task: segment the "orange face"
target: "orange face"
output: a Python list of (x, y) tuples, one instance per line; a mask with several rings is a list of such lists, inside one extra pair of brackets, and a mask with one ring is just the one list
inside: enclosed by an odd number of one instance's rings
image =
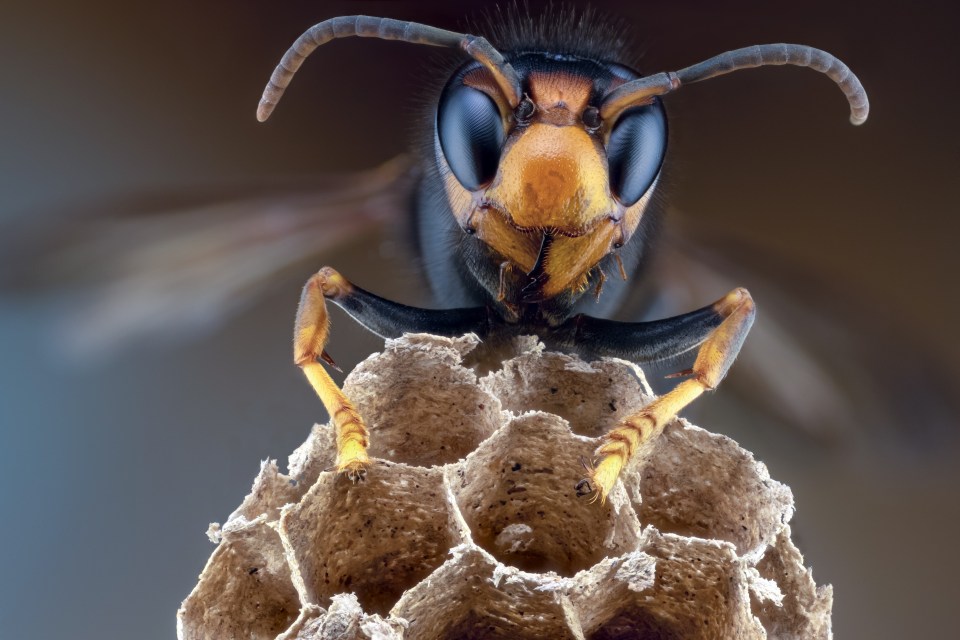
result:
[[(539, 285), (537, 298), (548, 299), (568, 290), (581, 291), (588, 283), (591, 272), (604, 257), (624, 244), (637, 227), (648, 198), (625, 208), (611, 192), (604, 136), (610, 133), (604, 129), (592, 130), (583, 123), (594, 83), (588, 77), (560, 72), (531, 72), (527, 78), (535, 110), (528, 121), (508, 132), (494, 177), (475, 191), (466, 190), (448, 170), (444, 182), (448, 199), (458, 221), (523, 274), (536, 275)], [(488, 84), (477, 78), (472, 85), (488, 94)], [(446, 167), (445, 159), (438, 148), (440, 167)], [(502, 109), (502, 101), (490, 92), (491, 96)]]

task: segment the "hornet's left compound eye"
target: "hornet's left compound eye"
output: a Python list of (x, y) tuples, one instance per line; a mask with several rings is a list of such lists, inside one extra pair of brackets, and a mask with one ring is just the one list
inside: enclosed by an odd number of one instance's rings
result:
[(495, 102), (481, 91), (454, 81), (442, 95), (437, 116), (437, 130), (443, 154), (457, 180), (468, 190), (476, 191), (492, 180), (496, 173), (505, 136), (501, 115)]
[(611, 189), (624, 206), (631, 206), (637, 202), (651, 186), (659, 171), (665, 155), (667, 135), (667, 126), (665, 114), (659, 101), (649, 105), (633, 108), (624, 112), (615, 123), (607, 145)]

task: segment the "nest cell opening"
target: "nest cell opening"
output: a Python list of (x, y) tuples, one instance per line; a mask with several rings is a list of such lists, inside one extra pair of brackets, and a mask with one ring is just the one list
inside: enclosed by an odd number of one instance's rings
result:
[(461, 353), (452, 347), (445, 348), (434, 345), (434, 350), (405, 350), (401, 353), (388, 348), (385, 352), (372, 356), (358, 366), (344, 385), (345, 394), (352, 399), (371, 433), (369, 452), (371, 456), (422, 467), (453, 463), (463, 458), (502, 425), (500, 401), (477, 385), (475, 373), (460, 365)]
[(596, 445), (594, 441), (573, 435), (564, 421), (555, 416), (542, 413), (530, 413), (514, 419), (466, 459), (453, 483), (457, 503), (476, 543), (503, 564), (534, 572), (553, 571), (566, 577), (591, 566), (604, 557), (630, 551), (637, 545), (639, 524), (631, 506), (624, 501), (618, 514), (611, 499), (604, 506), (577, 495), (576, 484), (587, 474), (581, 462), (591, 456)]
[(283, 559), (283, 550), (278, 535), (261, 517), (252, 522), (245, 522), (224, 531), (223, 537), (197, 587), (184, 602), (178, 616), (179, 636), (185, 640), (218, 637), (247, 637), (253, 640), (271, 640), (289, 626), (297, 616), (300, 606), (297, 592), (291, 583), (289, 570)]
[(579, 637), (573, 632), (561, 599), (551, 589), (543, 589), (540, 577), (505, 568), (475, 545), (469, 544), (452, 551), (452, 557), (423, 583), (406, 594), (391, 613), (409, 621), (405, 636), (411, 640), (483, 638), (514, 638), (526, 640), (565, 640)]
[(454, 520), (444, 494), (441, 469), (430, 470), (377, 461), (371, 468), (365, 481), (351, 486), (345, 477), (324, 473), (303, 502), (285, 511), (281, 519), (281, 531), (286, 547), (293, 552), (306, 594), (301, 594), (305, 601), (327, 606), (333, 594), (354, 592), (365, 612), (386, 614), (405, 591), (422, 580), (446, 560), (450, 548), (462, 542), (462, 533)]
[(569, 422), (574, 433), (588, 437), (599, 437), (615, 427), (619, 422), (649, 403), (650, 393), (640, 373), (618, 361), (602, 360), (586, 363), (572, 356), (552, 352), (540, 353), (535, 352), (524, 354), (504, 364), (503, 368), (481, 379), (481, 385), (499, 398), (504, 409), (519, 414), (527, 411), (536, 410), (560, 416)]
[[(708, 539), (724, 540), (733, 543), (740, 554), (749, 554), (757, 560), (792, 514), (792, 495), (787, 487), (771, 479), (765, 467), (730, 439), (689, 425), (682, 421), (676, 421), (668, 426), (639, 465), (634, 481), (638, 483), (638, 490), (643, 502), (634, 505), (644, 525), (652, 525), (662, 532)], [(683, 471), (692, 468), (699, 470), (696, 474)]]
[(754, 628), (752, 617), (747, 614), (742, 588), (743, 578), (742, 567), (731, 545), (659, 533), (653, 529), (645, 529), (637, 552), (621, 558), (608, 558), (582, 576), (583, 590), (576, 592), (572, 598), (586, 638), (682, 638), (690, 640), (712, 640), (718, 638), (755, 638), (746, 631)]

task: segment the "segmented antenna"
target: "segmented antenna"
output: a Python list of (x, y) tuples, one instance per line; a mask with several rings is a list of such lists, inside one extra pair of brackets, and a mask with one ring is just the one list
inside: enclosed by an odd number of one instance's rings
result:
[(791, 65), (810, 68), (825, 74), (835, 82), (847, 98), (851, 111), (850, 122), (858, 126), (867, 120), (869, 109), (869, 102), (865, 91), (859, 80), (846, 64), (827, 52), (809, 46), (781, 43), (753, 46), (726, 52), (676, 72), (663, 72), (627, 83), (612, 91), (603, 101), (600, 112), (602, 118), (612, 124), (625, 109), (650, 102), (653, 97), (663, 95), (677, 89), (684, 84), (689, 84), (742, 69), (770, 65)]
[(318, 47), (334, 39), (354, 36), (396, 40), (412, 43), (461, 49), (488, 69), (511, 107), (519, 105), (521, 94), (519, 78), (513, 68), (493, 46), (484, 38), (445, 30), (418, 23), (365, 16), (344, 16), (330, 19), (315, 25), (302, 34), (287, 51), (274, 71), (264, 91), (257, 110), (257, 119), (262, 122), (268, 119), (283, 93), (306, 58)]

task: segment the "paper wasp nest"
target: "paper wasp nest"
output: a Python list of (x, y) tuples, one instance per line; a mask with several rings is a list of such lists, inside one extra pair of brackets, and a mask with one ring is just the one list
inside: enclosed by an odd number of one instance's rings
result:
[(464, 365), (476, 359), (477, 338), (446, 339), (416, 334), (387, 342), (385, 352), (371, 356), (352, 372), (344, 386), (372, 430), (372, 463), (365, 482), (355, 485), (329, 471), (336, 456), (330, 427), (318, 426), (289, 460), (289, 475), (282, 474), (273, 460), (263, 463), (250, 493), (223, 526), (212, 525), (209, 534), (218, 545), (195, 587), (178, 612), (178, 635), (182, 640), (230, 638), (300, 640), (487, 638), (666, 639), (831, 638), (832, 588), (816, 586), (790, 536), (791, 490), (770, 478), (765, 466), (731, 440), (677, 420), (642, 451), (604, 505), (576, 496), (575, 485), (585, 474), (580, 458), (591, 458), (599, 437), (621, 418), (650, 400), (647, 385), (637, 367), (617, 359), (586, 363), (577, 358), (544, 351), (534, 339), (517, 340), (511, 358), (488, 374)]

